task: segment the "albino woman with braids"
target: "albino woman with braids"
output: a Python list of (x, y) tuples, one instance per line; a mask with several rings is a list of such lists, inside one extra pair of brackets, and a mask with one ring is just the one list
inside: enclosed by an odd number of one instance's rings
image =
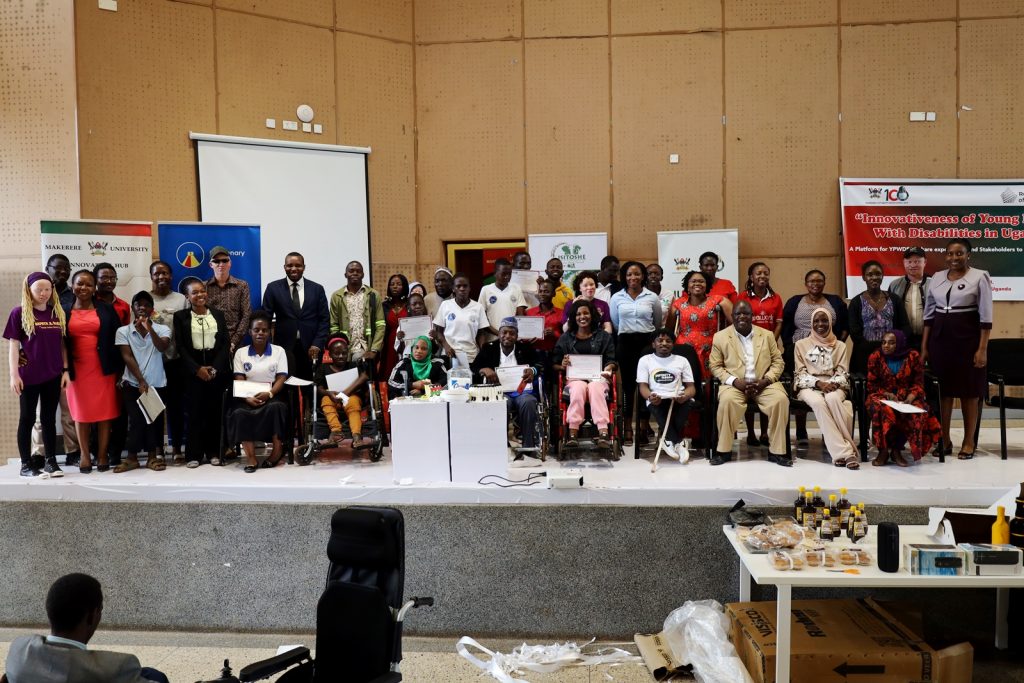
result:
[[(17, 443), (21, 460), (21, 476), (30, 477), (37, 476), (44, 472), (49, 476), (58, 477), (63, 475), (55, 460), (56, 414), (61, 390), (68, 380), (66, 351), (63, 342), (66, 323), (64, 312), (50, 278), (46, 273), (34, 272), (25, 278), (22, 289), (21, 304), (11, 311), (3, 336), (9, 340), (9, 366), (11, 390), (20, 398), (20, 412), (17, 433)], [(37, 405), (41, 402), (40, 418), (46, 462), (33, 461), (30, 452), (32, 428), (35, 422)]]

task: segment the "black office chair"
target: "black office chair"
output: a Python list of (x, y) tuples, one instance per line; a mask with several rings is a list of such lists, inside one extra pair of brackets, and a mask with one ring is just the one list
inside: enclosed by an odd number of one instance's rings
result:
[(403, 601), (405, 558), (404, 520), (401, 511), (390, 508), (350, 507), (337, 510), (332, 517), (327, 553), (330, 560), (326, 587), (317, 605), (316, 659), (312, 658), (308, 648), (298, 648), (269, 659), (247, 665), (234, 680), (229, 671), (219, 681), (235, 683), (263, 680), (284, 672), (277, 683), (397, 683), (403, 679), (400, 672), (402, 625), (408, 609), (433, 605), (433, 598), (413, 598)]
[(1024, 339), (990, 339), (988, 346), (988, 382), (997, 386), (996, 395), (986, 397), (985, 403), (990, 406), (999, 408), (1001, 456), (1003, 460), (1007, 459), (1006, 409), (1024, 409), (1024, 398), (1006, 396), (1005, 391), (1006, 386), (1024, 386), (1024, 367), (1021, 363), (1021, 358), (1024, 358)]

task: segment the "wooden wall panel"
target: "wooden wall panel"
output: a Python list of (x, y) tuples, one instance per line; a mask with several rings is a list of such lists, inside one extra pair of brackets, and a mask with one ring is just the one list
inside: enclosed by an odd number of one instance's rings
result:
[[(335, 96), (334, 51), (331, 30), (283, 21), (216, 10), (217, 87), (219, 102), (219, 132), (227, 135), (250, 136), (298, 140), (329, 144), (337, 141)], [(315, 112), (314, 122), (324, 125), (324, 134), (315, 136), (301, 131), (284, 131), (283, 119), (296, 120), (295, 111), (299, 104), (309, 104)], [(277, 118), (277, 128), (268, 130), (264, 125), (267, 117)]]
[(524, 237), (524, 206), (523, 75), (519, 42), (492, 42), (426, 46), (416, 50), (418, 143), (418, 186), (419, 262), (443, 262), (442, 240)]
[(362, 0), (336, 0), (336, 27), (340, 30), (344, 30), (405, 41), (413, 41), (413, 0), (376, 0), (369, 2)]
[[(953, 21), (896, 25), (843, 27), (841, 47), (842, 175), (849, 177), (956, 177), (956, 100), (955, 26)], [(909, 122), (910, 111), (933, 111), (938, 114), (935, 122)]]
[(1024, 177), (1024, 109), (1020, 106), (1024, 98), (1024, 87), (1019, 78), (1007, 78), (1007, 74), (1019, 74), (1024, 68), (1024, 46), (1020, 38), (1024, 25), (1024, 19), (964, 21), (960, 30), (960, 102), (972, 110), (960, 112), (960, 175), (966, 178)]
[(236, 10), (243, 12), (329, 27), (333, 25), (334, 15), (333, 0), (216, 0), (216, 6), (220, 9)]
[(522, 36), (522, 9), (521, 0), (415, 0), (415, 30), (416, 40), (422, 42), (436, 42), (499, 39)]
[[(620, 253), (650, 253), (657, 231), (722, 227), (722, 78), (721, 33), (704, 33), (687, 35), (612, 38), (613, 231), (611, 248)], [(680, 164), (669, 165), (669, 154), (679, 153)]]
[(840, 247), (837, 225), (838, 127), (838, 29), (834, 27), (730, 32), (726, 37), (726, 224), (739, 228), (739, 251), (744, 256), (770, 257), (793, 254), (796, 243), (803, 254), (835, 253)]
[(1016, 16), (1024, 15), (1024, 0), (959, 0), (959, 12), (961, 18)]
[(724, 0), (724, 23), (727, 28), (756, 28), (778, 26), (797, 26), (835, 23), (837, 19), (837, 6), (835, 0), (790, 0), (783, 2), (776, 0)]
[(153, 0), (120, 3), (118, 13), (99, 10), (94, 2), (78, 1), (76, 16), (79, 104), (78, 117), (82, 215), (89, 218), (195, 220), (198, 215), (194, 152), (188, 131), (216, 132), (212, 10), (201, 6)]
[(879, 22), (886, 23), (901, 21), (952, 19), (956, 17), (956, 0), (841, 0), (841, 22), (846, 23)]
[(603, 38), (526, 41), (526, 116), (527, 228), (534, 233), (565, 229), (584, 229), (607, 230), (610, 226), (609, 164), (610, 158), (609, 115), (608, 40)]
[(369, 167), (372, 249), (373, 259), (383, 262), (415, 260), (416, 218), (414, 148), (413, 49), (411, 45), (345, 33), (337, 33), (338, 121), (339, 140), (345, 144), (370, 146)]
[(608, 0), (524, 0), (524, 29), (526, 37), (557, 37), (606, 35), (609, 30)]
[(611, 12), (611, 30), (613, 34), (660, 33), (674, 31), (692, 31), (714, 29), (720, 29), (722, 25), (722, 15), (721, 0), (688, 0), (684, 2), (677, 0), (650, 0), (643, 2), (632, 0), (610, 0)]

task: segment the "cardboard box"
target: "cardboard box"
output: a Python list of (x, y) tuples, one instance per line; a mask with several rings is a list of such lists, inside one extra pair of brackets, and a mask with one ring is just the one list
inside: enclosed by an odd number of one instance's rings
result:
[[(859, 683), (972, 683), (973, 648), (967, 643), (936, 651), (871, 598), (864, 600), (794, 600), (790, 659), (792, 683), (836, 683), (855, 680)], [(733, 644), (755, 683), (775, 683), (776, 602), (727, 603), (726, 611), (731, 620)]]
[(961, 543), (957, 546), (966, 552), (967, 560), (967, 574), (976, 576), (1015, 575), (1020, 574), (1022, 567), (1022, 549), (1009, 545), (977, 544)]

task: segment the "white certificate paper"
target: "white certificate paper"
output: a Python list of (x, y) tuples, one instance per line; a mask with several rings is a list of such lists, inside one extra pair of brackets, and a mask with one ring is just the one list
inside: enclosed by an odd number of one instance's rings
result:
[(523, 292), (535, 294), (538, 288), (537, 279), (541, 274), (539, 271), (529, 270), (512, 270), (511, 282), (517, 284)]
[(544, 338), (544, 316), (516, 316), (518, 328), (518, 339), (529, 340)]
[(353, 368), (343, 371), (326, 375), (325, 378), (329, 391), (342, 392), (346, 389), (357, 379), (359, 372), (359, 368)]
[(592, 354), (570, 354), (568, 356), (570, 363), (566, 373), (567, 380), (592, 380), (601, 379), (602, 365), (602, 355)]
[(882, 400), (883, 403), (889, 406), (898, 412), (908, 414), (926, 413), (928, 411), (906, 403), (887, 400)]
[(407, 343), (419, 336), (425, 336), (430, 332), (432, 325), (431, 320), (429, 316), (414, 316), (399, 319), (399, 329), (404, 333), (406, 342)]
[(244, 380), (234, 380), (233, 385), (233, 396), (236, 398), (251, 398), (260, 393), (269, 392), (272, 385), (269, 383), (263, 383)]
[[(523, 380), (523, 375), (528, 366), (524, 365), (500, 367), (495, 368), (495, 372), (497, 376), (503, 392), (517, 392)], [(526, 390), (530, 390), (532, 385), (527, 383)]]

